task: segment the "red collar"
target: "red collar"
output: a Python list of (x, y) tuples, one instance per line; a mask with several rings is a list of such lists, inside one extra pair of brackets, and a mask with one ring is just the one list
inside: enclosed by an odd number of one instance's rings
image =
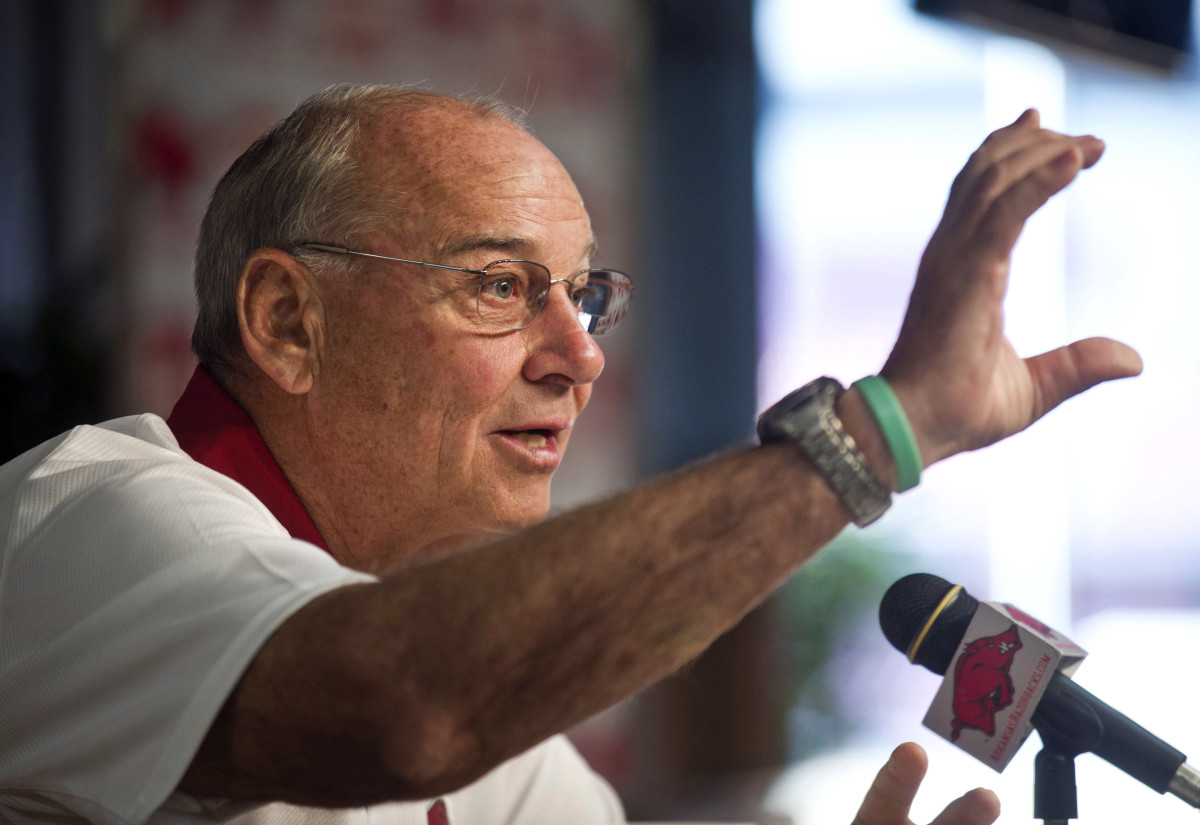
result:
[(319, 532), (249, 416), (218, 384), (203, 368), (198, 366), (167, 421), (181, 448), (196, 461), (240, 483), (262, 502), (294, 538), (302, 539), (329, 551)]

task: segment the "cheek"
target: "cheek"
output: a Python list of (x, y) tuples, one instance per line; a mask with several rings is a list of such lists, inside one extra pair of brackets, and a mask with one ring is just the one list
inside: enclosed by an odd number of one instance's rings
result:
[(420, 307), (398, 307), (395, 301), (384, 310), (381, 303), (362, 293), (344, 316), (352, 320), (330, 336), (330, 376), (342, 400), (356, 409), (350, 412), (365, 426), (376, 430), (376, 437), (402, 441), (419, 451), (460, 452), (489, 421), (490, 411), (502, 404), (510, 387), (519, 379), (523, 358), (515, 336), (487, 336), (463, 327), (462, 320), (444, 305)]
[(488, 425), (488, 417), (502, 405), (513, 384), (520, 379), (520, 356), (509, 346), (498, 346), (495, 340), (466, 337), (447, 340), (430, 336), (423, 344), (419, 353), (413, 353), (402, 371), (405, 386), (402, 390), (407, 405), (420, 411), (423, 427), (439, 428), (443, 433)]

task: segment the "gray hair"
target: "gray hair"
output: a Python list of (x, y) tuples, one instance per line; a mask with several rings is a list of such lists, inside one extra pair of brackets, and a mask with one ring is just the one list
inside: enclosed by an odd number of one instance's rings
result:
[(526, 129), (524, 112), (497, 99), (447, 97), (404, 85), (334, 85), (308, 98), (260, 138), (234, 162), (215, 187), (200, 227), (194, 266), (194, 284), (199, 310), (192, 336), (192, 347), (201, 364), (211, 368), (235, 367), (244, 354), (237, 318), (236, 287), (246, 258), (258, 248), (283, 248), (316, 270), (328, 256), (297, 254), (295, 245), (306, 240), (351, 244), (355, 238), (382, 229), (388, 219), (396, 220), (395, 206), (366, 179), (363, 160), (355, 152), (362, 123), (387, 107), (418, 109), (457, 101), (469, 105), (482, 116), (498, 116)]

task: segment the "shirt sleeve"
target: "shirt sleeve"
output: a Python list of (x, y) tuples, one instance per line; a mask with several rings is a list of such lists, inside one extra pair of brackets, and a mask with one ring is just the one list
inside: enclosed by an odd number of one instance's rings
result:
[(627, 821), (617, 794), (607, 782), (589, 766), (565, 735), (556, 735), (493, 770), (475, 783), (446, 797), (451, 823), (502, 825), (521, 825), (525, 823), (572, 823), (576, 825), (618, 825)]
[(154, 430), (160, 423), (131, 425), (133, 433), (80, 427), (18, 480), (0, 475), (0, 698), (0, 812), (58, 808), (104, 825), (144, 823), (176, 787), (222, 704), (265, 640), (292, 613), (317, 595), (347, 584), (374, 579), (342, 567), (318, 547), (290, 538), (265, 508), (241, 486), (175, 452), (169, 434)]

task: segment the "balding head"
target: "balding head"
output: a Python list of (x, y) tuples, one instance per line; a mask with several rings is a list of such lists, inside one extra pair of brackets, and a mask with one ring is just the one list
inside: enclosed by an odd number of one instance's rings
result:
[[(235, 300), (238, 280), (247, 257), (258, 248), (277, 248), (291, 252), (298, 242), (334, 238), (349, 244), (382, 230), (397, 218), (397, 205), (384, 196), (370, 159), (382, 133), (396, 139), (396, 125), (426, 121), (404, 115), (427, 111), (444, 111), (458, 117), (503, 121), (508, 128), (524, 128), (522, 112), (493, 99), (465, 100), (394, 85), (341, 86), (331, 87), (305, 100), (296, 110), (259, 139), (235, 161), (216, 186), (201, 225), (194, 270), (198, 314), (191, 345), (202, 364), (219, 373), (239, 365), (243, 357)], [(391, 170), (404, 166), (400, 146), (421, 147), (420, 141), (401, 142), (386, 153)], [(311, 265), (319, 268), (324, 261), (315, 255)]]

